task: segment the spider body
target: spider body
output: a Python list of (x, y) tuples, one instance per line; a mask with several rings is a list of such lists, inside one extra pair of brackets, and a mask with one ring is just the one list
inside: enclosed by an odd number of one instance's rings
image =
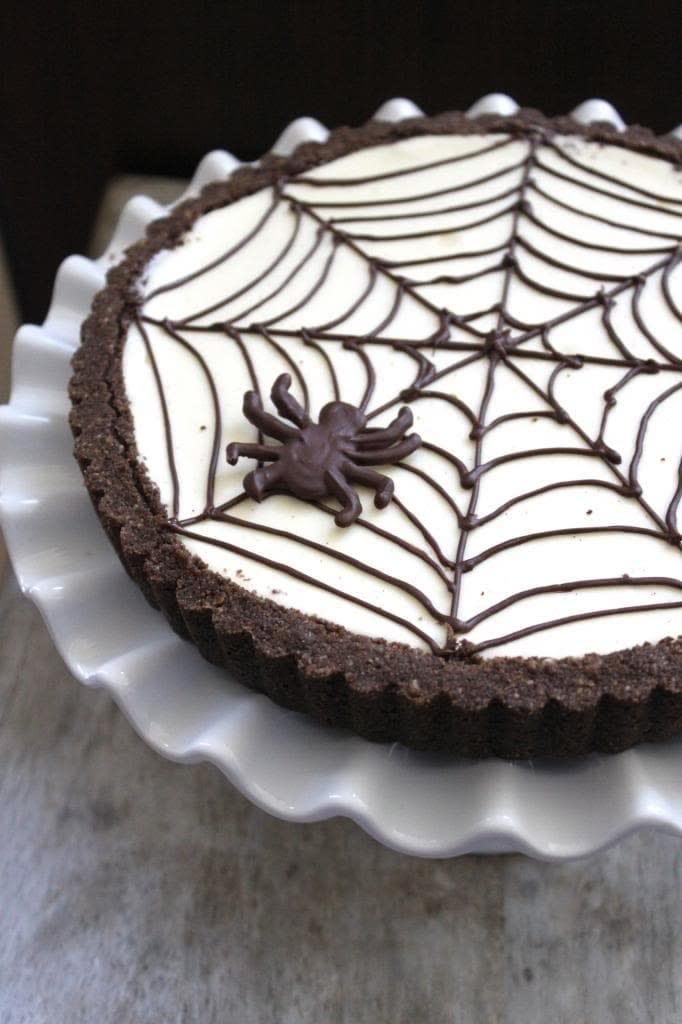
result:
[(268, 492), (284, 490), (303, 500), (318, 500), (327, 496), (335, 496), (343, 506), (335, 517), (336, 524), (344, 528), (357, 520), (363, 509), (353, 484), (365, 484), (375, 490), (375, 507), (383, 508), (390, 502), (394, 490), (392, 480), (374, 470), (372, 466), (394, 463), (408, 455), (422, 443), (417, 434), (404, 435), (413, 422), (411, 410), (403, 408), (387, 428), (367, 428), (367, 418), (361, 410), (345, 402), (335, 401), (323, 406), (317, 424), (290, 393), (291, 377), (282, 373), (274, 383), (270, 396), (281, 417), (274, 416), (264, 410), (258, 394), (251, 390), (244, 395), (243, 414), (260, 432), (281, 443), (277, 445), (234, 442), (227, 446), (226, 455), (229, 463), (235, 465), (240, 457), (254, 458), (270, 464), (253, 469), (244, 479), (244, 491), (256, 501), (262, 501)]

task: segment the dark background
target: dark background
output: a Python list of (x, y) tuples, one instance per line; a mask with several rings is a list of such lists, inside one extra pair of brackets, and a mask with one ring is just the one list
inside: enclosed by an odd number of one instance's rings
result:
[(331, 126), (364, 121), (386, 98), (407, 95), (428, 112), (467, 107), (482, 94), (501, 90), (550, 114), (566, 112), (591, 95), (609, 99), (628, 122), (644, 123), (663, 133), (682, 121), (682, 76), (680, 69), (682, 4), (630, 2), (458, 2), (402, 3), (398, 0), (247, 0), (237, 3), (74, 3), (13, 3), (1, 5), (0, 40), (2, 135), (0, 174), (0, 219), (22, 318), (36, 320), (44, 317), (57, 264), (68, 253), (85, 249), (103, 188), (112, 173), (133, 172), (189, 176), (205, 151), (224, 146), (243, 159), (255, 158), (268, 148), (289, 120), (309, 113)]

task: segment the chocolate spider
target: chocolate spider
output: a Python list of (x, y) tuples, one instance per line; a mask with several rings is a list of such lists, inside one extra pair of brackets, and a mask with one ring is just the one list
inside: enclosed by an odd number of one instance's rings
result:
[(361, 410), (345, 402), (333, 401), (322, 407), (318, 423), (314, 422), (290, 392), (291, 376), (285, 372), (276, 379), (271, 392), (271, 398), (277, 410), (289, 423), (265, 411), (256, 391), (246, 391), (243, 404), (244, 415), (259, 431), (280, 442), (281, 446), (235, 442), (228, 444), (226, 451), (227, 461), (234, 466), (241, 456), (271, 463), (251, 471), (244, 479), (244, 490), (253, 500), (262, 501), (268, 491), (284, 490), (304, 500), (314, 500), (333, 495), (341, 502), (342, 508), (334, 517), (338, 527), (347, 527), (361, 516), (362, 507), (353, 484), (365, 484), (375, 490), (374, 504), (383, 509), (391, 500), (394, 488), (393, 480), (368, 467), (394, 463), (410, 454), (422, 443), (418, 434), (403, 435), (413, 422), (412, 412), (405, 406), (386, 428), (366, 428), (367, 418)]

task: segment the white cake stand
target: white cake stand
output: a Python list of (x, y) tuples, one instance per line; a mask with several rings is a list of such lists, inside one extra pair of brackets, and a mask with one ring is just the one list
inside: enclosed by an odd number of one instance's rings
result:
[[(85, 685), (105, 687), (146, 742), (164, 756), (179, 762), (212, 761), (248, 799), (278, 817), (302, 823), (338, 815), (350, 817), (379, 841), (399, 851), (423, 857), (447, 857), (465, 853), (518, 852), (549, 860), (567, 860), (595, 852), (634, 830), (651, 827), (682, 835), (682, 741), (640, 747), (615, 756), (593, 756), (562, 762), (469, 761), (414, 752), (397, 745), (380, 745), (317, 724), (242, 687), (202, 659), (194, 647), (176, 636), (159, 613), (151, 609), (121, 567), (91, 507), (73, 456), (68, 421), (67, 383), (82, 321), (109, 265), (164, 209), (142, 196), (126, 205), (109, 248), (97, 262), (72, 256), (59, 268), (49, 315), (42, 326), (23, 326), (15, 338), (12, 401), (0, 409), (0, 515), (10, 556), (22, 590), (37, 605), (68, 668)], [(328, 131), (318, 122), (305, 117), (290, 124), (272, 149), (285, 155), (303, 140), (324, 140)], [(229, 173), (239, 161), (219, 150), (203, 159), (188, 190), (196, 193), (206, 182)], [(605, 120), (623, 127), (617, 112), (604, 101), (590, 100), (573, 112), (580, 121)], [(495, 94), (478, 101), (469, 112), (511, 114), (518, 108), (511, 98)], [(381, 106), (376, 118), (395, 120), (421, 113), (409, 100), (393, 100)]]

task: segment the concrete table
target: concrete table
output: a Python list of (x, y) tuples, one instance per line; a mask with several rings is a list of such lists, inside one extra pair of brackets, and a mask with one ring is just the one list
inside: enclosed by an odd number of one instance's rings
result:
[(605, 854), (568, 866), (548, 866), (519, 856), (466, 858), (434, 862), (414, 860), (384, 849), (346, 820), (298, 826), (274, 820), (246, 802), (213, 767), (171, 765), (146, 748), (106, 695), (80, 687), (65, 671), (37, 614), (6, 573), (0, 606), (0, 1020), (5, 1024), (118, 1024), (122, 1021), (258, 1024), (376, 1024), (383, 1021), (434, 1024), (548, 1024), (676, 1024), (682, 1017), (681, 844), (672, 837), (648, 834), (631, 837)]

